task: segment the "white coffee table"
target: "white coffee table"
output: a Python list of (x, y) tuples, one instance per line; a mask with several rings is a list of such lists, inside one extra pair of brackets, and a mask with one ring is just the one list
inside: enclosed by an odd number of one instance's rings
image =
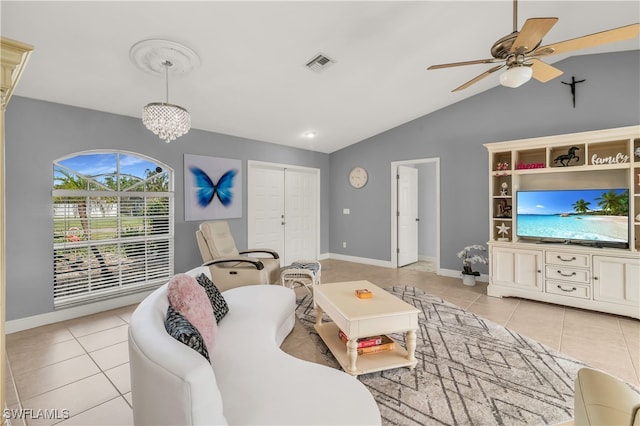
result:
[[(314, 302), (316, 310), (316, 320), (315, 329), (345, 371), (354, 376), (367, 373), (401, 367), (414, 368), (417, 362), (415, 355), (416, 337), (419, 310), (368, 281), (365, 280), (324, 284), (314, 287)], [(397, 332), (405, 332), (406, 350), (396, 341), (395, 350), (357, 356), (357, 338)], [(372, 298), (360, 299), (355, 294), (355, 289), (366, 289), (373, 293)], [(349, 339), (346, 345), (339, 337), (338, 329), (342, 330)], [(329, 316), (333, 322), (322, 322), (323, 311)]]

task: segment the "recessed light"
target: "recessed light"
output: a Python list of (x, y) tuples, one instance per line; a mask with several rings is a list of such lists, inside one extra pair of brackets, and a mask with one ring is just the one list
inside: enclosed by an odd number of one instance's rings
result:
[(308, 139), (313, 139), (317, 136), (317, 132), (313, 131), (307, 131), (303, 133), (303, 136)]

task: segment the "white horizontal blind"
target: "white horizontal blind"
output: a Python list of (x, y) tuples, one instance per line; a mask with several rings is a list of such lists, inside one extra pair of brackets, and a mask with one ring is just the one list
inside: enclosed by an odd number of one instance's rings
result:
[[(163, 178), (163, 185), (151, 185), (151, 179), (140, 178), (140, 185), (128, 186), (114, 183), (122, 180), (117, 172), (109, 175), (116, 176), (108, 182), (115, 187), (111, 190), (104, 186), (104, 176), (88, 176), (66, 171), (66, 176), (53, 192), (54, 226), (53, 262), (54, 270), (54, 306), (62, 307), (130, 293), (164, 284), (173, 274), (173, 192), (167, 190), (171, 188), (169, 171)], [(86, 182), (86, 189), (73, 189), (74, 185), (82, 188)], [(63, 169), (56, 167), (54, 173)]]

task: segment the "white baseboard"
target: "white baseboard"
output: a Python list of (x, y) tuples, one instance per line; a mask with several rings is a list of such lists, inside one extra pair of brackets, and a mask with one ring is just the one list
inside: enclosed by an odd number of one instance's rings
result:
[(41, 326), (55, 323), (110, 310), (139, 303), (150, 294), (153, 290), (146, 291), (125, 296), (101, 301), (85, 305), (61, 309), (55, 311), (14, 320), (7, 321), (5, 327), (6, 334), (9, 334)]
[[(391, 268), (391, 262), (374, 259), (351, 256), (333, 253), (329, 253), (320, 257), (320, 259), (332, 259), (352, 262), (366, 264), (376, 266)], [(436, 271), (436, 275), (462, 279), (462, 274), (460, 270), (443, 269), (441, 268)], [(489, 278), (487, 274), (482, 274), (475, 279), (480, 282), (489, 282)], [(435, 258), (431, 258), (424, 257), (419, 260), (435, 261)]]
[[(7, 321), (5, 325), (5, 333), (9, 334), (41, 326), (55, 323), (110, 310), (139, 303), (150, 294), (153, 290), (146, 291), (125, 296), (106, 300), (85, 305), (62, 309), (55, 311), (14, 320)], [(358, 263), (382, 267), (391, 268), (391, 262), (382, 260), (359, 257), (333, 253), (324, 253), (319, 256), (319, 260), (332, 259)], [(461, 279), (462, 275), (460, 270), (438, 269), (437, 275)], [(489, 277), (485, 274), (481, 274), (476, 280), (480, 282), (489, 282)]]
[(332, 259), (345, 261), (366, 264), (370, 265), (391, 268), (391, 262), (389, 261), (359, 257), (340, 254), (334, 253), (329, 253), (329, 259)]

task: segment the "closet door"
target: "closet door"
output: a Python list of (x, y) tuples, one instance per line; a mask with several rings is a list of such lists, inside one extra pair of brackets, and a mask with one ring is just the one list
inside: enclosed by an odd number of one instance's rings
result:
[(314, 260), (318, 258), (319, 244), (319, 204), (320, 178), (318, 169), (303, 168), (292, 166), (269, 164), (249, 161), (248, 173), (248, 246), (252, 248), (272, 248), (279, 253), (283, 267), (297, 260)]
[(281, 265), (284, 265), (283, 260), (285, 249), (285, 237), (284, 228), (285, 190), (284, 169), (273, 167), (249, 167), (248, 176), (248, 248), (270, 248), (276, 250), (281, 258)]
[(317, 185), (316, 173), (293, 169), (285, 169), (285, 257), (284, 261), (287, 265), (296, 260), (315, 260), (317, 256), (317, 227), (316, 229), (318, 207), (316, 202), (318, 190)]

